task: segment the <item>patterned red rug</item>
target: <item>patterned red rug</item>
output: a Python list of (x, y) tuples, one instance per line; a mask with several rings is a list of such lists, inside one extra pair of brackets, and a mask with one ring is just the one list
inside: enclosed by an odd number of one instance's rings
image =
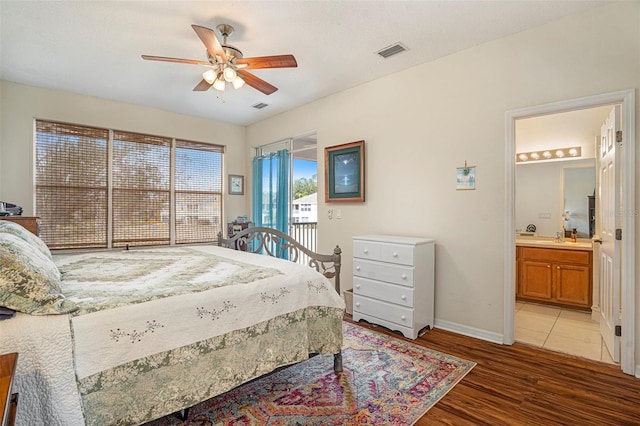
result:
[(343, 375), (333, 373), (333, 355), (321, 355), (246, 384), (191, 408), (187, 421), (182, 422), (168, 416), (148, 424), (153, 426), (170, 425), (339, 425), (412, 425), (461, 380), (476, 364), (354, 325), (344, 323)]

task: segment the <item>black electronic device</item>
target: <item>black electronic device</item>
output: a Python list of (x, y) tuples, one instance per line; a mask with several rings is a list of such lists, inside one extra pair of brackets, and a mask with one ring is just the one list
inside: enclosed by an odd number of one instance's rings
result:
[(18, 216), (22, 215), (23, 209), (21, 206), (11, 203), (0, 201), (0, 216)]

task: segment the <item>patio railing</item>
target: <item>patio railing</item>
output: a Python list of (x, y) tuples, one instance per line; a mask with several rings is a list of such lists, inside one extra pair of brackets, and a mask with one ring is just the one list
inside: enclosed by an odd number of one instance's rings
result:
[[(301, 222), (297, 223), (290, 223), (289, 228), (289, 235), (309, 250), (316, 252), (317, 250), (317, 222)], [(299, 263), (307, 264), (309, 260), (306, 255), (302, 255), (298, 262)]]

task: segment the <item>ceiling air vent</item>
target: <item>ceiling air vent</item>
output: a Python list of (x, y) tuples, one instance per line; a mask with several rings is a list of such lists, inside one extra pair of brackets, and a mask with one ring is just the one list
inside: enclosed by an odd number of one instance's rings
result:
[(398, 42), (379, 51), (376, 53), (385, 59), (402, 52), (408, 50), (408, 48), (402, 44), (403, 43)]
[(251, 106), (254, 108), (257, 109), (262, 109), (268, 106), (268, 104), (261, 102), (258, 103)]

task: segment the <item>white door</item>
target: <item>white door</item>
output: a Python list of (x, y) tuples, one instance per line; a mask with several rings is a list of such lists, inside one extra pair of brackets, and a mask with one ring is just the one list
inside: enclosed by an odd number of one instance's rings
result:
[(600, 323), (600, 331), (603, 339), (614, 361), (620, 362), (620, 338), (615, 335), (615, 327), (620, 324), (620, 242), (616, 240), (616, 229), (621, 229), (620, 204), (620, 196), (616, 189), (620, 187), (620, 172), (619, 149), (617, 148), (616, 135), (620, 128), (620, 106), (614, 106), (601, 128), (601, 132), (599, 152), (599, 208), (600, 236), (602, 243), (599, 252)]

